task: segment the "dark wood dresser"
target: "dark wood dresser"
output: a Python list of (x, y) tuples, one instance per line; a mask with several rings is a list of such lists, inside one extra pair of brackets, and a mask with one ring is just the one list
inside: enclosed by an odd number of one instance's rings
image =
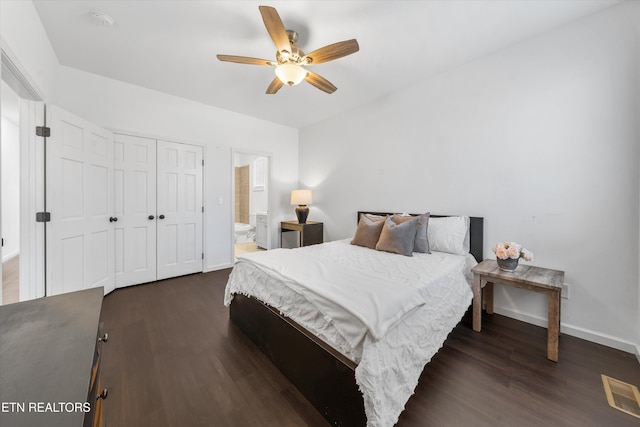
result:
[(57, 427), (74, 427), (103, 426), (102, 411), (102, 402), (107, 396), (107, 390), (100, 387), (100, 356), (106, 335), (101, 335), (100, 318), (104, 289), (100, 287), (81, 291), (12, 304), (0, 306), (0, 426)]

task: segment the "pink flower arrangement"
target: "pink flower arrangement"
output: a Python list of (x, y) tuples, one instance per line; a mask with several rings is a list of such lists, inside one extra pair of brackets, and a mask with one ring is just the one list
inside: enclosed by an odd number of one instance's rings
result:
[(526, 249), (522, 248), (522, 246), (517, 243), (513, 242), (500, 242), (493, 247), (493, 251), (498, 259), (517, 259), (522, 258), (526, 261), (533, 261), (533, 253)]

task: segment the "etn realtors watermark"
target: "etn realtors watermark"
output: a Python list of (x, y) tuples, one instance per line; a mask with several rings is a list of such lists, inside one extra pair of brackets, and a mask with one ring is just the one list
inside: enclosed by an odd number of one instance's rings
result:
[(87, 413), (91, 411), (91, 405), (87, 402), (0, 402), (0, 413), (73, 413), (78, 412)]

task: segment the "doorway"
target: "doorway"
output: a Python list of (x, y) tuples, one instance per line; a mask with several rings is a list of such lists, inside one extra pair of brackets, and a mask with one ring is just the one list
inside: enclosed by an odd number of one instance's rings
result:
[(234, 259), (244, 253), (265, 250), (270, 247), (269, 228), (269, 157), (261, 154), (234, 152), (233, 157), (234, 209)]
[(20, 212), (20, 155), (19, 151), (20, 145), (20, 98), (3, 80), (0, 90), (2, 94), (1, 105), (1, 122), (0, 126), (2, 134), (0, 140), (1, 176), (0, 181), (2, 185), (1, 191), (2, 245), (2, 293), (0, 300), (1, 304), (8, 304), (20, 301)]
[[(4, 245), (0, 249), (1, 258), (0, 273), (7, 271), (0, 275), (0, 290), (5, 291), (2, 278), (6, 277), (8, 293), (7, 299), (3, 301), (3, 292), (0, 292), (0, 304), (4, 304), (38, 298), (44, 296), (45, 255), (44, 246), (45, 225), (34, 221), (37, 212), (44, 211), (44, 145), (41, 138), (36, 135), (36, 126), (43, 126), (45, 107), (43, 101), (43, 94), (33, 85), (11, 53), (0, 47), (1, 79), (2, 142), (2, 161), (0, 177), (0, 196), (7, 194), (7, 198), (1, 197), (1, 216), (7, 216), (0, 223), (0, 231)], [(4, 146), (6, 141), (10, 146)]]

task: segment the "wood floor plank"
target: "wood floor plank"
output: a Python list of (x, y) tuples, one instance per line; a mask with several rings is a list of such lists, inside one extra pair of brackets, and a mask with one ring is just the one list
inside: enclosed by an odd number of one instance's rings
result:
[(2, 304), (7, 304), (19, 302), (19, 255), (16, 255), (2, 263)]
[[(230, 270), (186, 276), (117, 290), (105, 297), (101, 316), (110, 338), (103, 351), (102, 380), (109, 389), (104, 411), (108, 425), (127, 427), (163, 427), (328, 426), (327, 422), (239, 329), (229, 322), (228, 309), (223, 306), (224, 289)], [(465, 317), (425, 369), (414, 394), (409, 400), (396, 426), (403, 427), (432, 426), (532, 426), (638, 426), (638, 419), (608, 407), (600, 377), (601, 373), (640, 386), (640, 366), (633, 355), (565, 335), (560, 336), (558, 364), (546, 359), (546, 329), (497, 315), (483, 314), (482, 333), (472, 332), (470, 316)]]

